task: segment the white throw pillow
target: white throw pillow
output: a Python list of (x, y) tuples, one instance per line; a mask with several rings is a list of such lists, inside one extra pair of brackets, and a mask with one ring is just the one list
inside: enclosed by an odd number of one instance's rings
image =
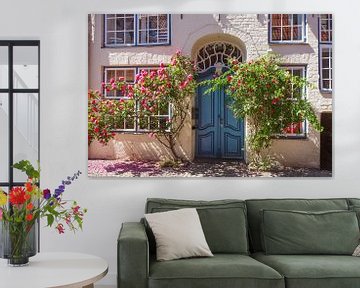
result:
[(198, 214), (195, 208), (186, 208), (177, 210), (159, 213), (145, 214), (145, 217), (155, 237), (156, 243), (157, 260), (159, 261), (172, 260), (182, 258), (208, 256), (213, 256), (206, 241)]
[(355, 249), (352, 255), (353, 256), (360, 257), (360, 243)]

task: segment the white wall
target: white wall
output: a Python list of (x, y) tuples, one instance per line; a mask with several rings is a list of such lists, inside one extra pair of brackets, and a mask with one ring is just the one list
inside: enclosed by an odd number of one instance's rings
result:
[[(92, 0), (31, 0), (1, 0), (0, 13), (0, 39), (41, 39), (41, 149), (42, 181), (43, 187), (53, 187), (59, 183), (63, 177), (79, 169), (84, 172), (80, 180), (71, 186), (65, 196), (75, 199), (90, 210), (85, 221), (84, 231), (74, 236), (70, 233), (60, 236), (46, 228), (42, 229), (42, 251), (74, 251), (96, 254), (106, 259), (110, 266), (109, 275), (101, 283), (115, 285), (116, 277), (116, 240), (121, 223), (125, 221), (138, 221), (144, 210), (144, 204), (147, 197), (189, 198), (196, 199), (282, 197), (359, 197), (360, 135), (357, 125), (360, 121), (360, 94), (358, 70), (360, 66), (360, 39), (358, 31), (360, 15), (360, 5), (353, 1), (339, 1), (333, 0), (321, 1), (305, 0), (296, 2), (281, 0), (265, 1), (227, 1), (209, 0), (155, 1), (141, 0)], [(334, 134), (334, 175), (332, 179), (149, 179), (90, 179), (86, 177), (87, 164), (87, 13), (121, 12), (135, 12), (212, 13), (280, 12), (294, 12), (335, 13), (335, 38), (334, 49), (335, 53)]]

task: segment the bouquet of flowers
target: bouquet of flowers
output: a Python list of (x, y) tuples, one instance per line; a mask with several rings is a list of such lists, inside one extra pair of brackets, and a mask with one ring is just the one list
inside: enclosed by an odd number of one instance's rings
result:
[(63, 193), (68, 185), (69, 185), (80, 176), (81, 172), (79, 171), (72, 176), (63, 181), (53, 192), (48, 189), (41, 190), (38, 185), (40, 174), (40, 169), (35, 169), (29, 161), (23, 160), (13, 165), (13, 167), (27, 174), (28, 179), (23, 187), (12, 187), (7, 195), (0, 187), (0, 221), (2, 228), (2, 237), (0, 245), (3, 250), (0, 256), (4, 258), (10, 259), (10, 264), (27, 264), (29, 256), (35, 255), (37, 251), (31, 251), (30, 235), (35, 223), (41, 218), (45, 218), (49, 227), (55, 227), (59, 234), (65, 233), (65, 226), (71, 231), (82, 229), (83, 219), (86, 209), (83, 209), (74, 201), (69, 202), (63, 199)]

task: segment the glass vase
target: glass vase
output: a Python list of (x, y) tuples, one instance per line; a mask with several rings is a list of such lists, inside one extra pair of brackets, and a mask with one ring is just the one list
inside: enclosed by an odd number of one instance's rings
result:
[(29, 257), (36, 255), (37, 249), (37, 239), (36, 235), (37, 225), (36, 223), (30, 227), (28, 222), (13, 222), (1, 221), (1, 234), (0, 253), (0, 257), (8, 260), (8, 266), (23, 266), (28, 265), (29, 261)]

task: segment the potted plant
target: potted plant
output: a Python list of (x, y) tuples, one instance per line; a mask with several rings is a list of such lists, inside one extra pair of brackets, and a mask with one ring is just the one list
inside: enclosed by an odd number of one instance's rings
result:
[(72, 176), (63, 181), (52, 193), (49, 189), (44, 189), (39, 188), (38, 184), (40, 176), (40, 169), (35, 169), (29, 161), (23, 160), (13, 165), (13, 167), (27, 174), (28, 179), (23, 187), (12, 187), (7, 195), (0, 187), (0, 223), (1, 228), (0, 251), (0, 257), (8, 259), (8, 264), (12, 266), (19, 266), (26, 265), (30, 257), (35, 255), (37, 250), (36, 243), (36, 224), (40, 218), (46, 218), (47, 226), (52, 227), (53, 225), (60, 235), (64, 233), (66, 225), (72, 232), (82, 228), (83, 217), (87, 209), (81, 209), (75, 201), (69, 202), (62, 199), (63, 193), (68, 185), (78, 178), (81, 173), (80, 170)]

